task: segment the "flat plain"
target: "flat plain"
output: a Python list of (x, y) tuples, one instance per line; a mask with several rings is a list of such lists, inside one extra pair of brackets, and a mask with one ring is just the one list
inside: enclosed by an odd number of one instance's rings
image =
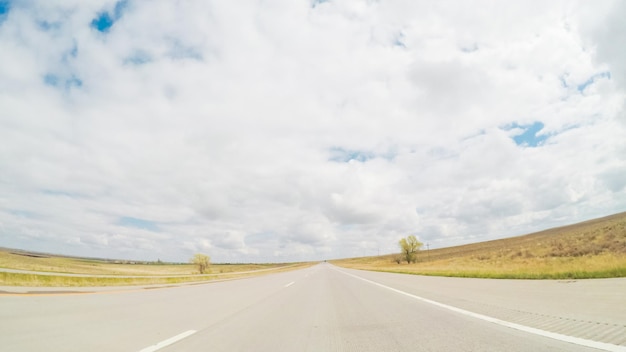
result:
[(240, 264), (212, 264), (202, 276), (195, 265), (184, 263), (143, 262), (139, 261), (68, 257), (8, 249), (0, 249), (0, 285), (13, 286), (46, 287), (50, 286), (61, 287), (98, 286), (171, 284), (233, 278), (249, 276), (295, 269), (313, 265), (305, 263)]

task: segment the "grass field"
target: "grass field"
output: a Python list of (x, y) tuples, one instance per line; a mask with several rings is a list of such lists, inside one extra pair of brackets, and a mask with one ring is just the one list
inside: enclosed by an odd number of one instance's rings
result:
[[(4, 268), (43, 272), (98, 275), (116, 275), (159, 276), (190, 275), (199, 274), (196, 266), (192, 264), (180, 264), (156, 263), (146, 264), (141, 262), (129, 261), (117, 263), (113, 261), (85, 258), (76, 258), (47, 255), (6, 249), (0, 251), (0, 268)], [(248, 271), (280, 267), (290, 264), (212, 264), (206, 274)]]
[[(236, 271), (235, 264), (228, 272), (215, 274), (201, 275), (194, 275), (169, 277), (163, 276), (137, 277), (93, 277), (95, 276), (78, 277), (51, 275), (43, 275), (18, 273), (0, 272), (0, 285), (11, 286), (44, 287), (84, 287), (107, 286), (142, 285), (169, 284), (201, 282), (238, 278), (262, 275), (284, 271), (299, 269), (313, 265), (313, 263), (299, 263), (297, 264), (286, 264), (272, 268), (273, 270), (259, 270), (255, 271), (243, 270)], [(243, 268), (246, 266), (240, 266), (237, 268)]]
[(581, 223), (547, 230), (523, 236), (427, 251), (421, 251), (418, 255), (418, 262), (413, 264), (397, 263), (398, 255), (356, 258), (332, 261), (336, 265), (351, 268), (370, 270), (426, 275), (491, 278), (540, 279), (564, 279), (626, 277), (626, 212)]
[[(302, 263), (298, 264), (289, 263), (267, 264), (211, 264), (204, 276), (199, 274), (197, 266), (190, 264), (154, 263), (144, 263), (133, 261), (118, 262), (98, 259), (65, 257), (7, 249), (0, 249), (0, 268), (13, 269), (45, 273), (49, 275), (42, 275), (34, 273), (22, 273), (0, 272), (0, 285), (13, 286), (55, 286), (60, 287), (134, 285), (169, 284), (186, 282), (205, 281), (258, 275), (300, 268), (313, 264)], [(88, 277), (76, 277), (59, 275), (53, 274), (80, 274)], [(96, 275), (108, 275), (120, 277), (100, 277)]]

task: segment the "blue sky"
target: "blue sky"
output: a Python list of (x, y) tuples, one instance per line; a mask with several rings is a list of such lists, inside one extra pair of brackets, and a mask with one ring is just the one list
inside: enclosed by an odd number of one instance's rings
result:
[(623, 2), (505, 2), (479, 8), (467, 2), (279, 1), (89, 1), (0, 2), (0, 246), (66, 254), (129, 259), (185, 261), (196, 252), (207, 253), (217, 262), (269, 262), (315, 260), (396, 252), (398, 239), (413, 234), (434, 248), (505, 237), (626, 211), (625, 113), (626, 56), (618, 45), (624, 41), (626, 6)]
[(122, 217), (118, 220), (118, 224), (121, 226), (129, 227), (133, 228), (142, 229), (154, 232), (159, 232), (159, 228), (155, 222), (149, 220), (141, 219), (130, 217)]
[(519, 146), (535, 147), (540, 146), (547, 140), (549, 136), (540, 132), (544, 129), (544, 124), (538, 121), (528, 125), (518, 125), (516, 122), (506, 128), (509, 130), (514, 129), (522, 131), (512, 137), (513, 141)]
[(347, 150), (339, 147), (335, 147), (330, 149), (331, 155), (330, 160), (340, 162), (348, 162), (352, 160), (360, 162), (365, 162), (375, 157), (374, 153), (366, 151), (352, 150)]
[(112, 11), (103, 11), (99, 12), (96, 16), (91, 22), (91, 27), (100, 32), (107, 33), (116, 22), (121, 19), (122, 16), (128, 5), (129, 1), (128, 0), (124, 0), (116, 3)]
[(603, 72), (596, 74), (589, 78), (589, 79), (582, 83), (577, 86), (577, 90), (580, 92), (584, 92), (586, 88), (590, 86), (595, 83), (596, 83), (596, 80), (603, 79), (610, 79), (611, 77), (610, 72)]
[(93, 28), (101, 32), (107, 32), (113, 25), (115, 21), (115, 20), (108, 12), (104, 12), (97, 15), (97, 16), (91, 23), (92, 28)]
[(10, 8), (10, 3), (7, 1), (0, 1), (0, 16), (5, 15), (9, 12)]

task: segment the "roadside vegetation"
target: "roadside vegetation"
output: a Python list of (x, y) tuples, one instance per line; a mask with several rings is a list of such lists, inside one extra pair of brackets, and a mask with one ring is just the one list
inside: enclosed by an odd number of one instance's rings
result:
[[(167, 263), (159, 261), (151, 262), (136, 261), (65, 257), (7, 249), (0, 249), (0, 268), (23, 270), (41, 272), (76, 274), (103, 275), (160, 276), (189, 275), (199, 274), (198, 265), (193, 263)], [(214, 263), (206, 268), (206, 274), (214, 274), (257, 270), (291, 265), (282, 263), (266, 264), (226, 264)]]
[(197, 252), (190, 260), (191, 263), (197, 266), (198, 270), (200, 274), (204, 274), (209, 268), (210, 262), (210, 257), (204, 254), (198, 253)]
[[(312, 265), (313, 263), (236, 264), (210, 263), (208, 256), (196, 258), (200, 262), (186, 263), (177, 263), (126, 261), (85, 258), (65, 257), (8, 249), (0, 249), (0, 268), (9, 269), (31, 271), (36, 273), (0, 272), (0, 285), (11, 286), (50, 286), (63, 287), (137, 285), (170, 284), (238, 278), (290, 270)], [(82, 276), (67, 276), (54, 274), (74, 274)], [(101, 277), (97, 275), (105, 275), (114, 277)]]
[(184, 283), (205, 282), (216, 280), (220, 280), (249, 277), (274, 273), (304, 268), (312, 265), (315, 263), (299, 263), (295, 264), (285, 264), (268, 268), (251, 271), (247, 270), (233, 270), (236, 268), (244, 268), (247, 266), (234, 264), (235, 268), (230, 268), (231, 270), (223, 273), (199, 275), (177, 276), (149, 276), (133, 277), (125, 276), (121, 277), (73, 276), (47, 275), (29, 274), (5, 272), (0, 272), (0, 286), (53, 287), (90, 287), (113, 286), (142, 285), (160, 285)]
[(569, 279), (626, 277), (626, 212), (573, 225), (546, 230), (523, 236), (446, 248), (415, 252), (415, 263), (405, 264), (406, 253), (381, 256), (346, 259), (333, 261), (336, 265), (350, 268), (423, 275), (488, 278), (535, 279)]
[(416, 262), (417, 258), (418, 251), (420, 250), (424, 243), (419, 242), (414, 235), (411, 235), (406, 238), (402, 238), (399, 242), (399, 244), (401, 251), (401, 255), (397, 256), (395, 261), (399, 265), (404, 259), (408, 264)]

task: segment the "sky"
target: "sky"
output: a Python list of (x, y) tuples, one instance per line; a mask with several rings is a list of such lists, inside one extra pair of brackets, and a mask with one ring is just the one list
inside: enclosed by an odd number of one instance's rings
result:
[(58, 1), (0, 0), (0, 246), (61, 254), (137, 260), (187, 261), (195, 252), (209, 254), (214, 262), (285, 262), (365, 256), (398, 252), (398, 239), (413, 234), (431, 249), (513, 236), (626, 211), (626, 44), (626, 2), (592, 1), (240, 0)]

